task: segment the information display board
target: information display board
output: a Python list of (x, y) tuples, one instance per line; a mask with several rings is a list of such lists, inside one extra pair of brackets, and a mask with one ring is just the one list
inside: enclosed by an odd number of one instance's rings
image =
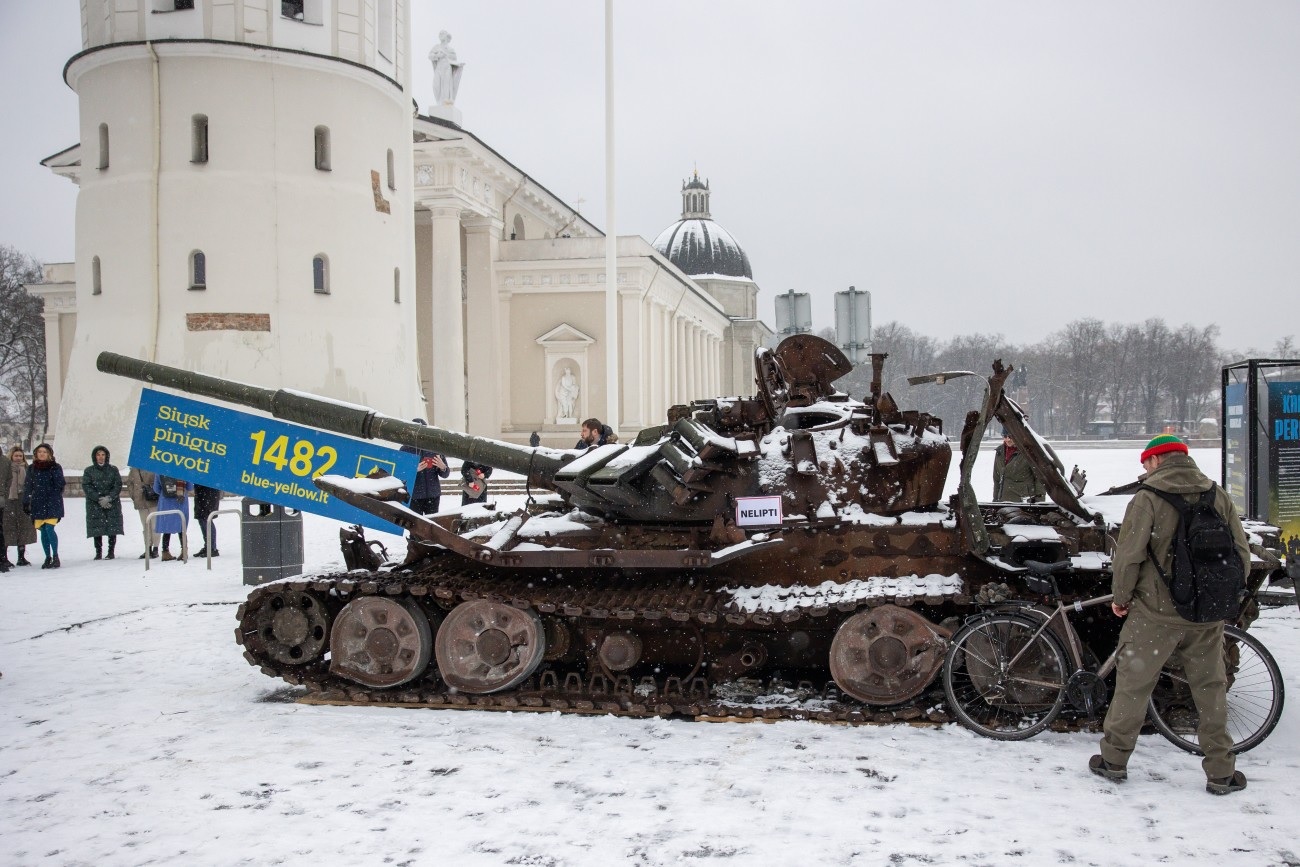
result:
[(1223, 461), (1223, 486), (1233, 501), (1240, 515), (1249, 515), (1247, 497), (1249, 468), (1251, 464), (1246, 410), (1248, 397), (1246, 381), (1234, 381), (1227, 384), (1224, 390), (1224, 415), (1222, 435)]
[(402, 533), (399, 527), (332, 497), (312, 484), (312, 479), (323, 474), (364, 477), (377, 467), (401, 479), (410, 491), (417, 469), (417, 455), (368, 441), (358, 440), (146, 388), (141, 394), (128, 465), (202, 485), (390, 533)]
[(1272, 380), (1267, 383), (1269, 448), (1269, 470), (1272, 482), (1269, 498), (1269, 523), (1280, 528), (1282, 545), (1288, 551), (1288, 560), (1300, 554), (1300, 381), (1280, 381)]

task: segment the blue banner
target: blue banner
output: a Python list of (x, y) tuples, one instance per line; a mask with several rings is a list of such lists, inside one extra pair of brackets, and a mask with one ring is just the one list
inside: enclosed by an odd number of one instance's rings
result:
[(311, 479), (324, 474), (363, 477), (378, 467), (403, 480), (410, 491), (417, 469), (417, 455), (366, 441), (358, 440), (145, 388), (141, 394), (128, 465), (202, 485), (390, 533), (403, 533), (397, 526), (347, 504), (316, 488)]

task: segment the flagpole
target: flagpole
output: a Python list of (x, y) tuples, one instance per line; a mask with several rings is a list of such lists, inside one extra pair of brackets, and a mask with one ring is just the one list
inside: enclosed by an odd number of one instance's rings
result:
[(619, 362), (617, 255), (617, 235), (615, 217), (614, 104), (613, 50), (613, 0), (605, 0), (605, 111), (606, 133), (606, 261), (605, 265), (606, 283), (606, 387), (607, 403), (605, 413), (606, 421), (616, 433), (619, 429), (620, 420), (619, 401), (621, 372)]

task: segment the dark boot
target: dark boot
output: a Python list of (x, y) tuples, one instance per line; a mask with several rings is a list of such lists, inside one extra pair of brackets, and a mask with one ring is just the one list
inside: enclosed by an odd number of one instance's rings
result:
[(108, 551), (105, 559), (110, 560), (115, 559), (115, 554), (116, 536), (110, 536), (108, 539)]
[(102, 543), (102, 537), (96, 536), (93, 540), (95, 552), (94, 560), (103, 560)]
[(1112, 764), (1104, 760), (1100, 754), (1091, 756), (1089, 763), (1089, 768), (1092, 773), (1114, 782), (1124, 782), (1127, 778), (1127, 772), (1125, 767)]
[(1243, 773), (1236, 770), (1230, 777), (1207, 780), (1206, 789), (1210, 793), (1218, 795), (1225, 795), (1245, 789), (1247, 785), (1247, 781)]
[(54, 554), (51, 559), (51, 563), (49, 568), (53, 569), (55, 568), (59, 568), (61, 565), (59, 558), (57, 554)]
[(47, 569), (51, 568), (52, 558), (51, 556), (47, 555), (44, 561), (41, 566), (42, 569)]
[(17, 566), (27, 566), (31, 565), (25, 555), (25, 546), (18, 546), (18, 553), (16, 563)]

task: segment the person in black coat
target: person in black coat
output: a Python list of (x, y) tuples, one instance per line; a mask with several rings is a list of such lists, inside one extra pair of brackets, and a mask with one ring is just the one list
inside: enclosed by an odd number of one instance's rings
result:
[(208, 533), (208, 515), (219, 509), (223, 491), (195, 483), (193, 495), (194, 503), (194, 516), (197, 520), (204, 540), (204, 547), (195, 553), (195, 557), (207, 557), (210, 549), (212, 558), (220, 556), (217, 546), (217, 530), (214, 516), (212, 526), (210, 539)]
[(63, 492), (66, 485), (62, 466), (56, 462), (52, 448), (48, 443), (41, 443), (34, 449), (34, 460), (27, 473), (24, 485), (22, 507), (39, 532), (41, 544), (47, 556), (41, 568), (57, 568), (61, 566), (58, 554), (58, 538), (54, 527), (64, 516)]
[(489, 466), (466, 461), (461, 466), (462, 483), (462, 507), (471, 503), (487, 502), (487, 479), (492, 474), (493, 468)]
[[(417, 455), (419, 462), (410, 502), (411, 509), (421, 515), (436, 513), (440, 509), (441, 487), (441, 479), (449, 477), (450, 469), (444, 456), (435, 452), (404, 444), (400, 450)], [(423, 425), (428, 424), (424, 419), (416, 418), (412, 422)]]

